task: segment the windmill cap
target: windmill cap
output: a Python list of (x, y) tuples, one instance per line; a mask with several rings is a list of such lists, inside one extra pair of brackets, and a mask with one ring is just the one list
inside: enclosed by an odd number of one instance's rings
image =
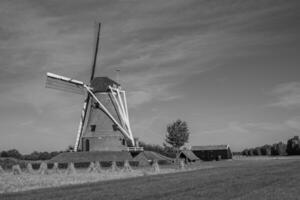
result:
[(95, 77), (91, 82), (91, 87), (93, 88), (94, 92), (107, 92), (109, 90), (109, 86), (114, 87), (119, 87), (120, 85), (120, 84), (113, 80), (107, 77)]

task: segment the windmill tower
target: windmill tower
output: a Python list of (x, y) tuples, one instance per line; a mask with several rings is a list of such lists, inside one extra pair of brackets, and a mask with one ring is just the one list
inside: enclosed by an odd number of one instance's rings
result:
[(98, 28), (97, 37), (93, 62), (90, 78), (90, 83), (88, 84), (69, 78), (51, 73), (47, 73), (46, 87), (59, 90), (86, 95), (83, 107), (75, 144), (74, 151), (112, 151), (141, 150), (141, 148), (136, 147), (136, 143), (133, 137), (130, 125), (126, 97), (126, 93), (117, 82), (107, 77), (94, 77), (98, 51), (101, 23), (99, 23)]

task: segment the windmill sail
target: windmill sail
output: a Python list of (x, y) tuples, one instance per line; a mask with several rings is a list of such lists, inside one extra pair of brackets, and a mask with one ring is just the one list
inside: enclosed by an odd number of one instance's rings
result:
[[(90, 99), (90, 95), (88, 92), (84, 102), (83, 107), (81, 114), (80, 122), (79, 124), (78, 131), (74, 148), (75, 151), (78, 151), (84, 127), (84, 123), (86, 120), (87, 112), (89, 107)], [(90, 84), (94, 77), (95, 71), (97, 59), (99, 44), (100, 33), (101, 27), (101, 23), (99, 23), (98, 26), (97, 36), (95, 49), (93, 61), (91, 73), (90, 80)]]
[(51, 73), (48, 72), (47, 75), (46, 84), (46, 88), (50, 88), (63, 91), (79, 94), (85, 94), (84, 87), (83, 88), (84, 83), (73, 79), (58, 75)]
[(95, 49), (93, 62), (92, 67), (92, 68), (90, 79), (90, 83), (94, 78), (95, 70), (96, 66), (98, 51), (99, 47), (100, 33), (101, 27), (101, 23), (98, 24), (98, 29), (96, 43)]

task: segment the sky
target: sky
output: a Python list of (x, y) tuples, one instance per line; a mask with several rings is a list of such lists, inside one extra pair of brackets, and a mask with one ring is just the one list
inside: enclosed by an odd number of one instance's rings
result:
[(49, 0), (45, 1), (33, 0), (0, 0), (0, 151), (15, 148), (22, 152), (63, 150), (74, 144), (84, 97), (80, 95), (53, 90), (45, 88), (46, 71), (88, 82), (94, 51), (97, 22), (101, 22), (100, 50), (97, 62), (96, 76), (108, 76), (119, 81), (127, 92), (131, 125), (134, 136), (147, 143), (162, 145), (166, 134), (166, 125), (178, 119), (186, 121), (190, 130), (189, 146), (200, 145), (229, 144), (233, 151), (287, 140), (295, 135), (300, 135), (300, 0), (226, 0), (222, 1), (200, 0), (169, 0), (163, 1), (127, 0)]

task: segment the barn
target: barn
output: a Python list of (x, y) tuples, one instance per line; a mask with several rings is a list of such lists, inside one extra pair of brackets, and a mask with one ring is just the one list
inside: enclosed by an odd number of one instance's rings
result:
[(231, 159), (232, 158), (232, 154), (229, 145), (210, 145), (208, 146), (193, 146), (191, 147), (191, 151), (199, 158), (202, 160), (208, 161), (213, 160), (227, 159)]

